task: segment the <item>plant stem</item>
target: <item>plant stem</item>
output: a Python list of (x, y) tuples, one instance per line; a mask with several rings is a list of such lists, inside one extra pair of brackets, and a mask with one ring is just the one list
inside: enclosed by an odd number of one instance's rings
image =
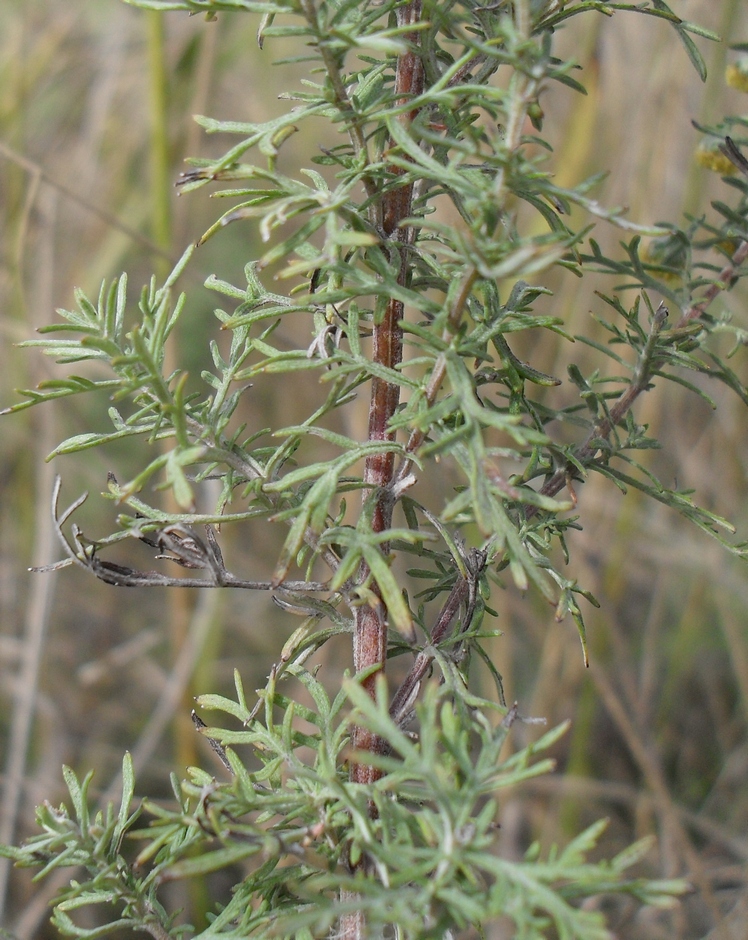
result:
[[(361, 606), (355, 609), (354, 664), (357, 672), (376, 666), (383, 668), (386, 657), (387, 637), (386, 613), (382, 601), (375, 607)], [(406, 184), (388, 191), (382, 198), (382, 214), (384, 234), (393, 243), (391, 248), (399, 254), (399, 282), (405, 286), (409, 278), (409, 254), (415, 235), (412, 225), (402, 231), (399, 224), (412, 214), (412, 184)], [(394, 456), (390, 454), (368, 456), (364, 469), (365, 493), (375, 492), (371, 526), (376, 533), (390, 529), (393, 507), (389, 488), (394, 476)], [(372, 357), (375, 362), (394, 370), (400, 363), (402, 358), (402, 320), (404, 313), (402, 302), (391, 298), (380, 322), (374, 324)], [(394, 440), (394, 432), (390, 430), (389, 423), (399, 404), (399, 386), (375, 377), (372, 382), (367, 439), (372, 440)], [(397, 100), (404, 102), (423, 92), (424, 76), (421, 60), (415, 49), (411, 48), (398, 58), (395, 86)], [(377, 736), (364, 729), (356, 728), (353, 737), (353, 745), (357, 750), (379, 752), (381, 744)], [(397, 12), (399, 25), (415, 25), (421, 17), (421, 0), (414, 0)], [(364, 764), (354, 763), (350, 774), (354, 782), (369, 783), (377, 779), (378, 771)], [(362, 564), (359, 574), (359, 583), (363, 583), (371, 575), (368, 566)], [(374, 673), (366, 679), (364, 686), (373, 696), (375, 679)], [(409, 125), (415, 114), (406, 111), (399, 119)], [(417, 44), (417, 33), (406, 36), (412, 45)], [(386, 554), (390, 547), (384, 542), (381, 550)], [(394, 173), (398, 175), (404, 171), (395, 168)]]
[(748, 259), (748, 241), (741, 241), (731, 258), (729, 263), (723, 267), (716, 279), (705, 292), (704, 297), (698, 302), (689, 307), (678, 322), (676, 329), (682, 329), (690, 322), (703, 314), (712, 302), (723, 290), (728, 289), (743, 263)]
[(436, 649), (445, 641), (461, 606), (465, 603), (465, 612), (458, 632), (463, 635), (469, 628), (476, 608), (478, 593), (478, 581), (485, 565), (485, 552), (474, 552), (471, 556), (465, 577), (460, 573), (444, 604), (431, 633), (431, 641), (427, 647), (420, 652), (405, 679), (393, 697), (390, 707), (390, 715), (397, 724), (402, 726), (407, 720), (411, 713), (423, 679), (433, 663)]
[[(381, 597), (377, 606), (362, 605), (354, 609), (354, 666), (357, 673), (374, 666), (378, 668), (364, 680), (364, 687), (373, 697), (377, 672), (384, 669), (387, 650), (387, 628), (386, 613)], [(392, 251), (399, 254), (399, 284), (406, 285), (409, 279), (409, 255), (416, 233), (411, 225), (401, 230), (400, 225), (412, 212), (413, 188), (411, 182), (388, 191), (381, 199), (382, 234), (391, 242)], [(390, 489), (394, 476), (394, 455), (387, 454), (367, 456), (364, 469), (365, 493), (375, 493), (371, 525), (375, 532), (385, 532), (391, 525), (393, 502)], [(377, 363), (393, 369), (401, 363), (404, 308), (402, 302), (393, 298), (389, 300), (381, 321), (374, 324), (372, 358)], [(399, 386), (376, 377), (372, 381), (367, 440), (394, 440), (394, 433), (388, 426), (399, 404)], [(396, 97), (402, 102), (422, 93), (424, 84), (423, 64), (415, 48), (410, 49), (398, 58), (395, 82)], [(352, 746), (358, 752), (383, 753), (385, 746), (380, 737), (367, 729), (355, 727), (352, 736)], [(341, 917), (340, 934), (341, 940), (360, 940), (366, 934), (366, 924), (362, 912), (358, 912)], [(371, 785), (382, 773), (367, 763), (353, 762), (351, 768), (351, 782)], [(422, 0), (413, 0), (397, 12), (399, 25), (415, 25), (421, 18)], [(361, 564), (357, 579), (361, 585), (370, 577), (369, 565)], [(415, 113), (406, 111), (399, 119), (409, 125)], [(417, 32), (406, 36), (413, 47), (418, 43)], [(385, 555), (390, 549), (384, 542), (380, 548)], [(392, 172), (399, 176), (403, 171), (396, 167)]]

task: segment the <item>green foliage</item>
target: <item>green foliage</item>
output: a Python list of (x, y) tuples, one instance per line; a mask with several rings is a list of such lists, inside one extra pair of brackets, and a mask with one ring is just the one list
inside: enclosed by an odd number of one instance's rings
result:
[[(75, 883), (56, 907), (55, 923), (67, 936), (92, 937), (138, 923), (157, 938), (174, 929), (155, 896), (157, 887), (175, 879), (196, 878), (230, 867), (243, 871), (232, 897), (199, 937), (324, 937), (347, 907), (364, 912), (370, 931), (396, 923), (403, 937), (441, 937), (450, 929), (488, 923), (500, 914), (514, 918), (518, 938), (542, 938), (552, 923), (559, 937), (589, 940), (608, 937), (601, 914), (578, 909), (573, 902), (596, 893), (626, 891), (648, 904), (669, 904), (686, 883), (626, 880), (623, 873), (647, 851), (648, 839), (604, 864), (587, 860), (606, 824), (595, 824), (562, 850), (552, 849), (544, 859), (534, 845), (523, 862), (507, 862), (496, 855), (496, 793), (549, 770), (553, 763), (541, 757), (565, 730), (562, 726), (506, 759), (500, 755), (516, 711), (498, 722), (487, 719), (496, 707), (467, 695), (445, 685), (430, 684), (417, 710), (421, 735), (417, 742), (390, 719), (384, 683), (375, 702), (350, 678), (332, 703), (318, 680), (300, 667), (289, 667), (315, 703), (308, 708), (280, 693), (274, 680), (262, 694), (262, 714), (249, 712), (238, 681), (238, 703), (212, 695), (200, 697), (201, 707), (221, 710), (241, 723), (242, 730), (205, 729), (230, 748), (226, 754), (235, 776), (231, 784), (220, 784), (207, 772), (192, 767), (188, 781), (174, 784), (177, 802), (173, 809), (146, 801), (144, 811), (154, 817), (147, 828), (135, 828), (141, 812), (129, 813), (133, 779), (125, 758), (125, 790), (119, 815), (90, 817), (86, 793), (91, 775), (80, 785), (69, 769), (65, 774), (75, 814), (45, 804), (37, 814), (43, 832), (20, 849), (5, 850), (21, 865), (44, 865), (42, 875), (57, 867), (85, 864), (91, 881), (84, 887)], [(353, 722), (370, 728), (390, 742), (390, 754), (375, 759), (383, 774), (370, 790), (351, 783), (341, 762)], [(75, 927), (67, 912), (86, 906), (113, 905), (117, 916), (97, 932)], [(351, 863), (364, 856), (376, 877), (350, 872)], [(146, 843), (133, 863), (129, 840)], [(471, 722), (467, 714), (476, 707), (486, 710)], [(340, 889), (357, 899), (341, 903)], [(242, 761), (234, 747), (249, 753)], [(300, 718), (309, 730), (297, 730)]]
[[(251, 710), (237, 681), (238, 703), (208, 695), (199, 702), (239, 720), (242, 730), (207, 729), (235, 779), (224, 785), (197, 768), (175, 789), (176, 809), (145, 802), (154, 823), (136, 831), (127, 761), (122, 809), (90, 817), (84, 784), (65, 772), (75, 815), (45, 806), (38, 812), (43, 834), (6, 853), (22, 864), (52, 868), (82, 863), (88, 875), (56, 905), (55, 923), (68, 936), (92, 937), (129, 925), (161, 938), (184, 931), (157, 901), (161, 883), (229, 869), (237, 874), (234, 893), (201, 937), (352, 935), (351, 920), (362, 916), (372, 937), (392, 927), (402, 937), (443, 937), (508, 916), (518, 937), (605, 938), (605, 920), (579, 903), (602, 892), (625, 891), (647, 904), (665, 903), (684, 885), (625, 879), (623, 872), (643, 854), (641, 845), (606, 864), (587, 860), (603, 828), (595, 826), (544, 858), (534, 846), (523, 863), (507, 863), (496, 853), (497, 793), (553, 766), (532, 758), (555, 743), (559, 729), (505, 759), (500, 752), (518, 712), (505, 706), (499, 670), (485, 649), (493, 593), (510, 578), (520, 590), (537, 589), (554, 605), (558, 621), (572, 614), (587, 652), (580, 597), (597, 602), (564, 573), (567, 530), (577, 526), (575, 483), (599, 472), (625, 492), (633, 487), (680, 512), (740, 556), (747, 549), (722, 535), (732, 524), (693, 504), (690, 493), (666, 487), (638, 455), (657, 446), (631, 410), (640, 395), (667, 379), (707, 395), (685, 372), (724, 383), (746, 403), (748, 392), (720, 352), (725, 333), (740, 347), (746, 334), (706, 307), (744, 273), (748, 180), (735, 177), (736, 205), (715, 204), (719, 221), (640, 227), (591, 198), (597, 178), (567, 189), (556, 185), (538, 97), (557, 82), (581, 94), (573, 63), (554, 56), (554, 31), (573, 14), (637, 11), (670, 23), (702, 78), (705, 66), (691, 35), (713, 36), (678, 17), (660, 0), (638, 5), (594, 2), (372, 3), (138, 0), (149, 9), (261, 13), (260, 42), (282, 36), (296, 43), (311, 77), (286, 96), (294, 106), (265, 124), (198, 120), (207, 131), (241, 138), (218, 160), (196, 160), (181, 181), (182, 191), (225, 182), (218, 195), (235, 201), (197, 244), (232, 224), (254, 224), (266, 247), (245, 269), (246, 285), (207, 280), (224, 305), (214, 313), (230, 344), (211, 343), (212, 366), (195, 392), (184, 369), (167, 367), (166, 344), (185, 303), (171, 294), (194, 249), (188, 250), (160, 289), (152, 282), (130, 314), (124, 276), (102, 291), (96, 305), (80, 293), (77, 308), (32, 343), (62, 364), (94, 362), (97, 371), (44, 382), (8, 411), (75, 394), (108, 395), (112, 430), (77, 434), (56, 446), (53, 457), (132, 437), (142, 438), (143, 468), (122, 485), (110, 478), (108, 495), (125, 508), (118, 533), (96, 543), (62, 530), (80, 500), (57, 519), (69, 559), (114, 584), (162, 585), (169, 579), (100, 561), (101, 548), (128, 535), (146, 540), (170, 560), (203, 572), (203, 586), (261, 587), (226, 572), (212, 524), (260, 518), (286, 532), (271, 584), (281, 605), (305, 616)], [(580, 276), (592, 269), (615, 279), (599, 322), (608, 337), (567, 335), (562, 318), (544, 312), (551, 291), (537, 282), (552, 269)], [(253, 382), (302, 371), (317, 374), (319, 391), (304, 421), (252, 432), (237, 416)], [(332, 700), (303, 662), (332, 636), (352, 632), (359, 671)], [(359, 662), (361, 624), (387, 613), (390, 655), (413, 654), (413, 667), (389, 701), (381, 662)], [(560, 381), (517, 353), (528, 331), (537, 345), (547, 330), (569, 341), (568, 375), (576, 398), (553, 397)], [(278, 169), (279, 150), (301, 126), (323, 124), (330, 140), (295, 177)], [(434, 506), (413, 487), (442, 460), (456, 468), (460, 482)], [(586, 227), (592, 216), (632, 233), (620, 257), (608, 257)], [(99, 903), (117, 907), (109, 925), (92, 931), (77, 927), (67, 912)], [(368, 385), (374, 389), (368, 435), (358, 440), (344, 417)], [(217, 478), (222, 490), (213, 514), (195, 515), (195, 489)], [(172, 515), (147, 502), (142, 490), (156, 478), (183, 511)], [(586, 376), (573, 360), (575, 338), (600, 351), (600, 368)], [(496, 688), (495, 702), (473, 693), (474, 662), (485, 667)], [(310, 343), (293, 349), (279, 327), (306, 324)], [(130, 837), (147, 843), (133, 863), (127, 850)], [(366, 785), (348, 771), (361, 765), (372, 771)], [(288, 289), (278, 294), (266, 288), (271, 275)], [(411, 564), (407, 586), (393, 562)], [(626, 307), (619, 294), (634, 289), (638, 296)], [(314, 440), (325, 442), (327, 457), (315, 456)], [(205, 540), (190, 524), (208, 523)], [(652, 292), (668, 301), (655, 309)]]
[[(0, 853), (22, 866), (43, 866), (37, 878), (43, 877), (55, 868), (81, 866), (88, 877), (84, 883), (73, 881), (55, 908), (52, 922), (65, 935), (94, 938), (124, 928), (148, 930), (154, 936), (165, 936), (173, 918), (168, 917), (156, 898), (157, 885), (153, 877), (138, 878), (123, 855), (123, 842), (141, 814), (141, 808), (130, 810), (134, 792), (134, 779), (131, 759), (128, 753), (123, 760), (123, 785), (121, 805), (116, 816), (112, 804), (102, 811), (92, 813), (87, 793), (93, 776), (90, 772), (81, 783), (70, 768), (62, 768), (73, 809), (72, 816), (64, 805), (56, 808), (45, 802), (37, 811), (37, 821), (42, 832), (19, 849), (0, 845)], [(101, 929), (82, 930), (77, 927), (69, 912), (93, 905), (105, 905), (116, 912)]]

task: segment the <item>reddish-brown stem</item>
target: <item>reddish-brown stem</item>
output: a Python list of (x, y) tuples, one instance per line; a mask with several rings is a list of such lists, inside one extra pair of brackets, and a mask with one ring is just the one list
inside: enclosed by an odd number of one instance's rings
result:
[(732, 281), (741, 265), (748, 259), (748, 241), (741, 241), (729, 262), (720, 272), (716, 280), (706, 291), (702, 300), (690, 307), (683, 315), (677, 325), (677, 329), (685, 327), (688, 323), (702, 315), (711, 303)]
[[(380, 596), (377, 606), (362, 606), (355, 609), (354, 644), (354, 664), (356, 672), (377, 667), (364, 682), (364, 687), (373, 697), (376, 674), (384, 668), (387, 649), (387, 629), (386, 612)], [(399, 283), (404, 285), (408, 282), (409, 252), (414, 236), (413, 228), (400, 226), (412, 213), (413, 189), (411, 183), (390, 188), (382, 199), (381, 210), (382, 228), (393, 256), (399, 254)], [(390, 490), (395, 470), (393, 454), (368, 456), (364, 466), (365, 500), (374, 498), (371, 525), (375, 533), (390, 529), (393, 505)], [(374, 324), (372, 356), (374, 361), (391, 369), (397, 368), (402, 358), (402, 328), (400, 324), (404, 313), (402, 301), (391, 298), (380, 322)], [(393, 440), (395, 435), (388, 426), (399, 404), (399, 386), (376, 377), (372, 380), (367, 440)], [(417, 53), (412, 48), (398, 58), (395, 86), (398, 99), (405, 102), (422, 93), (424, 80), (422, 63)], [(352, 746), (358, 753), (381, 754), (386, 750), (380, 737), (365, 728), (355, 727), (352, 734)], [(360, 911), (341, 917), (339, 934), (343, 940), (362, 940), (366, 930), (365, 920)], [(378, 780), (380, 772), (365, 761), (353, 761), (351, 768), (351, 782), (369, 784)], [(415, 25), (421, 18), (421, 0), (414, 0), (397, 11), (399, 25)], [(358, 577), (361, 584), (371, 576), (368, 566), (362, 563)], [(399, 120), (409, 125), (415, 115), (406, 111)], [(414, 48), (417, 43), (418, 36), (414, 33), (405, 36)], [(402, 175), (403, 169), (395, 168), (392, 176)], [(380, 549), (386, 553), (390, 547), (384, 542)]]
[[(591, 459), (599, 449), (597, 442), (603, 440), (607, 440), (613, 430), (627, 414), (638, 396), (647, 386), (649, 382), (633, 382), (617, 400), (606, 416), (597, 423), (584, 442), (574, 453), (575, 462), (584, 466), (589, 463)], [(552, 497), (562, 490), (567, 483), (570, 475), (574, 473), (574, 465), (570, 463), (562, 469), (557, 470), (546, 482), (539, 491), (542, 495)], [(538, 507), (528, 506), (525, 512), (525, 517), (529, 519), (539, 511)]]
[[(361, 606), (355, 611), (354, 665), (357, 672), (376, 666), (383, 668), (386, 657), (387, 635), (386, 611), (381, 601), (375, 606)], [(401, 224), (412, 212), (412, 184), (392, 187), (382, 198), (383, 233), (391, 243), (390, 251), (399, 254), (399, 283), (407, 284), (409, 264), (409, 247), (414, 236), (412, 228), (401, 228)], [(378, 454), (367, 458), (364, 469), (365, 499), (373, 498), (368, 494), (375, 493), (371, 524), (374, 532), (382, 532), (391, 527), (392, 502), (389, 492), (394, 473), (394, 455)], [(372, 357), (375, 362), (394, 370), (402, 360), (402, 329), (400, 325), (404, 312), (402, 302), (391, 298), (380, 322), (374, 324)], [(388, 426), (399, 404), (399, 386), (375, 377), (372, 382), (368, 428), (368, 440), (392, 440), (395, 436)], [(395, 82), (396, 94), (399, 101), (406, 102), (423, 92), (423, 67), (418, 53), (412, 48), (399, 57)], [(381, 750), (381, 741), (367, 729), (356, 728), (352, 736), (355, 750), (376, 753)], [(399, 24), (405, 26), (417, 24), (421, 16), (421, 0), (415, 0), (397, 12)], [(351, 777), (354, 782), (369, 783), (378, 778), (377, 770), (365, 764), (353, 763)], [(371, 575), (367, 566), (362, 564), (358, 578), (362, 583)], [(365, 680), (365, 687), (373, 696), (375, 678), (374, 673)], [(406, 111), (399, 119), (408, 125), (412, 121), (414, 114)], [(414, 48), (417, 43), (417, 33), (405, 35)], [(393, 170), (394, 175), (401, 175), (404, 171), (398, 168)], [(382, 552), (388, 552), (388, 544), (382, 544)]]

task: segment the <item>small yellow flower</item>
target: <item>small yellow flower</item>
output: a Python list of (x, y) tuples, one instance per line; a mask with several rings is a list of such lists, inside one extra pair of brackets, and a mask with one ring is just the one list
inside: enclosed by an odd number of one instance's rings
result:
[(721, 152), (719, 148), (722, 142), (719, 138), (704, 139), (699, 145), (695, 153), (695, 160), (701, 166), (711, 170), (724, 176), (731, 176), (736, 174), (737, 169), (731, 161)]
[(716, 244), (716, 247), (723, 251), (727, 255), (732, 256), (741, 244), (741, 240), (739, 236), (728, 236)]
[(737, 62), (729, 66), (726, 71), (726, 81), (729, 86), (737, 89), (748, 94), (748, 56), (741, 56)]

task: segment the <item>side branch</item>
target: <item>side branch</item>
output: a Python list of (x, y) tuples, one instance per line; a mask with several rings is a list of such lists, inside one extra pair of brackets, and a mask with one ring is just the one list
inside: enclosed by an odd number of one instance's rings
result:
[[(654, 316), (648, 340), (641, 354), (630, 385), (605, 414), (594, 426), (583, 443), (574, 453), (574, 462), (583, 466), (588, 465), (599, 450), (601, 441), (607, 441), (614, 429), (624, 419), (640, 394), (648, 388), (651, 376), (657, 365), (656, 348), (657, 339), (667, 318), (668, 312), (666, 307), (661, 303)], [(552, 497), (562, 490), (574, 468), (574, 464), (570, 462), (565, 466), (556, 471), (539, 490), (542, 495)], [(529, 506), (524, 517), (531, 518), (540, 510), (535, 506)]]
[(691, 322), (701, 316), (716, 297), (723, 291), (729, 288), (739, 273), (739, 269), (748, 258), (748, 241), (742, 241), (732, 256), (729, 263), (723, 267), (714, 283), (706, 290), (703, 298), (697, 303), (692, 305), (682, 316), (678, 322), (676, 329), (681, 329), (685, 327)]
[(478, 599), (478, 584), (486, 564), (486, 551), (474, 550), (466, 560), (467, 576), (459, 575), (442, 608), (432, 631), (429, 645), (419, 652), (411, 669), (393, 697), (390, 707), (390, 716), (400, 727), (409, 720), (423, 681), (435, 658), (435, 650), (448, 638), (448, 634), (461, 606), (465, 604), (465, 609), (459, 629), (459, 637), (463, 636), (471, 625)]
[[(626, 416), (640, 394), (647, 389), (650, 377), (657, 365), (654, 349), (656, 338), (664, 323), (666, 312), (662, 303), (655, 316), (650, 336), (631, 383), (603, 418), (595, 426), (582, 444), (574, 453), (574, 461), (582, 466), (589, 465), (599, 449), (597, 442), (608, 439), (613, 430)], [(675, 334), (700, 317), (719, 294), (729, 289), (740, 274), (740, 269), (748, 259), (748, 240), (742, 240), (726, 265), (698, 302), (692, 304), (681, 316), (674, 328)], [(556, 471), (541, 488), (540, 493), (545, 496), (553, 496), (562, 490), (574, 468), (571, 462), (563, 468)], [(729, 136), (719, 150), (748, 178), (748, 162)], [(539, 512), (537, 507), (528, 507), (525, 518), (530, 518)]]
[[(683, 315), (677, 324), (677, 328), (683, 328), (690, 322), (702, 315), (717, 296), (732, 285), (734, 278), (738, 276), (740, 268), (748, 258), (748, 241), (742, 240), (731, 258), (729, 263), (723, 267), (716, 280), (706, 291), (703, 298), (697, 303), (692, 305)], [(744, 176), (748, 177), (748, 162), (729, 135), (719, 149)]]
[[(301, 0), (301, 8), (308, 23), (318, 35), (318, 47), (329, 79), (332, 87), (336, 105), (348, 121), (348, 133), (356, 155), (365, 159), (367, 165), (369, 161), (369, 154), (363, 125), (360, 116), (354, 107), (346, 87), (334, 53), (328, 47), (319, 21), (314, 0)], [(372, 180), (365, 174), (361, 179), (369, 197), (377, 195)]]
[(82, 495), (62, 513), (58, 515), (58, 504), (62, 478), (56, 476), (52, 499), (52, 515), (55, 532), (67, 556), (66, 560), (30, 570), (40, 572), (47, 572), (74, 564), (87, 570), (100, 580), (113, 586), (128, 587), (227, 588), (249, 590), (314, 593), (328, 591), (328, 586), (322, 582), (304, 581), (285, 581), (280, 586), (273, 582), (239, 579), (226, 569), (214, 528), (210, 525), (205, 526), (205, 539), (201, 538), (193, 528), (180, 524), (167, 525), (151, 534), (143, 534), (133, 530), (130, 534), (158, 551), (156, 558), (173, 562), (184, 568), (205, 571), (208, 577), (171, 577), (155, 570), (142, 571), (101, 559), (98, 554), (100, 543), (87, 539), (77, 524), (72, 524), (72, 544), (64, 533), (63, 526), (87, 498), (87, 494)]

